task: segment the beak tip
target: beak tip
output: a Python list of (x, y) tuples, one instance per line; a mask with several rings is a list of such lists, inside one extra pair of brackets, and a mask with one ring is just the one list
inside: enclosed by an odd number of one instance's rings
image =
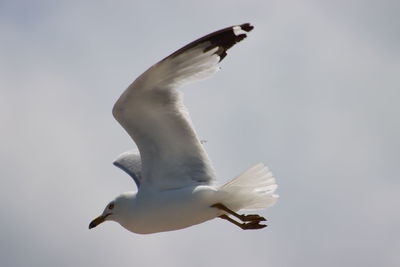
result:
[(91, 229), (95, 227), (104, 222), (106, 218), (109, 214), (106, 216), (104, 216), (102, 215), (91, 221), (88, 228)]
[(89, 225), (88, 228), (91, 229), (95, 227), (99, 224), (98, 219), (97, 217), (96, 219), (92, 220)]

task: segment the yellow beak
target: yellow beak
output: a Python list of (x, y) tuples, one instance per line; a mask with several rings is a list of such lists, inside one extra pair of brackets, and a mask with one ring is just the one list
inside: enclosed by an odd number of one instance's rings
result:
[(89, 225), (89, 229), (91, 229), (97, 226), (102, 223), (106, 220), (107, 216), (111, 215), (111, 213), (109, 213), (105, 215), (102, 215), (98, 217), (91, 221)]

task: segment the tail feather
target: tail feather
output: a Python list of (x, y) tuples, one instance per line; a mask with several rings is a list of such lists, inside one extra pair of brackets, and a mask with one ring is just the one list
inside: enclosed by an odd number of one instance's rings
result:
[(275, 204), (279, 196), (273, 192), (278, 188), (272, 173), (263, 163), (259, 163), (244, 172), (235, 178), (220, 187), (221, 192), (225, 193), (224, 202), (225, 205), (234, 210), (255, 210), (269, 207)]

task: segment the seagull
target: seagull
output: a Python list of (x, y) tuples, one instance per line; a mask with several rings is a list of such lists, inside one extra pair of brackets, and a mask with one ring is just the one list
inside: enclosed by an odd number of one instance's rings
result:
[(274, 176), (263, 163), (258, 163), (223, 185), (216, 184), (216, 175), (201, 139), (197, 136), (186, 108), (183, 103), (182, 93), (177, 91), (177, 87), (195, 81), (207, 78), (220, 69), (218, 64), (225, 58), (228, 49), (245, 38), (254, 27), (246, 23), (219, 30), (198, 39), (178, 50), (151, 67), (136, 79), (122, 94), (115, 104), (112, 111), (113, 115), (137, 145), (138, 151), (133, 150), (123, 153), (114, 161), (114, 165), (120, 168), (133, 178), (138, 190), (123, 193), (107, 204), (102, 214), (89, 223), (89, 230), (106, 221), (114, 221), (133, 233), (148, 234), (182, 229), (220, 217), (244, 230), (264, 228), (266, 219), (258, 214), (238, 214), (242, 210), (260, 210), (271, 206), (276, 203), (278, 195), (274, 193), (277, 187)]

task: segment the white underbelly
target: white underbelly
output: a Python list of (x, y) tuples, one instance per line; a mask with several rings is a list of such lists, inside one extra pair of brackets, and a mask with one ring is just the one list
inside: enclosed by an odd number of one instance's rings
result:
[(152, 195), (146, 195), (146, 197), (141, 199), (139, 195), (137, 200), (140, 208), (136, 209), (130, 220), (120, 224), (130, 231), (143, 234), (176, 230), (184, 228), (201, 223), (214, 218), (220, 215), (220, 211), (209, 206), (218, 202), (217, 192), (214, 188), (206, 186), (201, 186), (194, 189), (190, 189), (172, 190)]

